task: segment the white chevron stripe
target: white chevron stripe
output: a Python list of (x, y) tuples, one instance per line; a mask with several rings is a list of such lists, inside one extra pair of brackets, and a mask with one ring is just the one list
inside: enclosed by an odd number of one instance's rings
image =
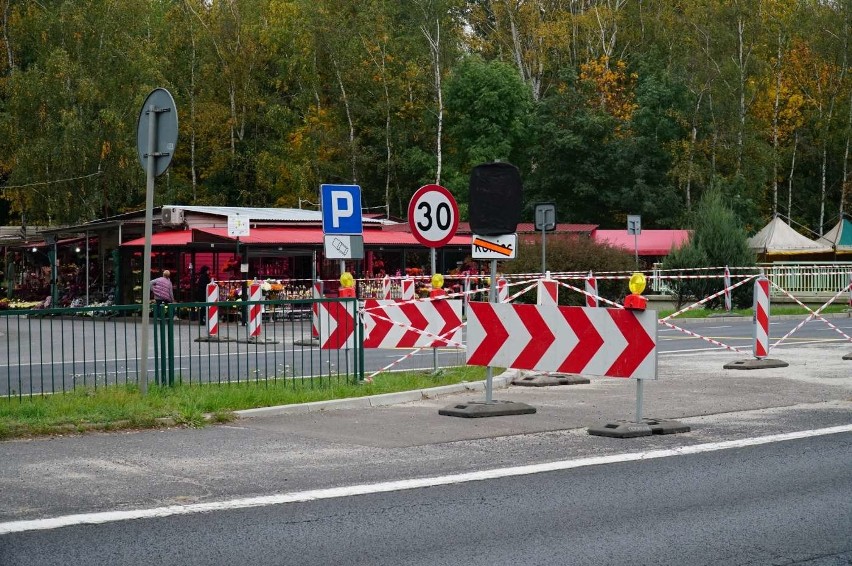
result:
[(543, 371), (553, 371), (560, 366), (570, 352), (572, 352), (577, 345), (579, 340), (558, 308), (550, 309), (539, 309), (540, 313), (555, 337), (553, 344), (548, 349), (536, 365), (536, 370)]

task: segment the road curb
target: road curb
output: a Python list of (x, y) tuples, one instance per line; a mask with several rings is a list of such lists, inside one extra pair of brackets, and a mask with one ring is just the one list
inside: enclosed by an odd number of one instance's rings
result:
[[(259, 408), (233, 411), (238, 418), (254, 418), (285, 415), (302, 414), (324, 411), (354, 409), (362, 409), (388, 406), (429, 399), (435, 399), (442, 396), (466, 392), (483, 391), (485, 387), (485, 381), (467, 382), (431, 388), (361, 397)], [(498, 376), (494, 376), (492, 383), (494, 388), (507, 388), (518, 374), (517, 370), (507, 370)]]

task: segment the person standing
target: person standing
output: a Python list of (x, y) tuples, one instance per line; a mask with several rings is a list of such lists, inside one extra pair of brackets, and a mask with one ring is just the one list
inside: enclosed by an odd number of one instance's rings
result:
[(173, 286), (170, 279), (170, 270), (164, 270), (161, 276), (152, 280), (151, 283), (151, 291), (157, 307), (158, 313), (160, 305), (166, 305), (175, 302), (173, 290)]
[[(209, 267), (205, 265), (201, 267), (197, 276), (196, 289), (196, 300), (199, 302), (206, 302), (207, 298), (207, 285), (211, 282), (211, 278), (209, 274)], [(203, 326), (206, 322), (206, 307), (201, 307), (199, 313), (199, 324)]]

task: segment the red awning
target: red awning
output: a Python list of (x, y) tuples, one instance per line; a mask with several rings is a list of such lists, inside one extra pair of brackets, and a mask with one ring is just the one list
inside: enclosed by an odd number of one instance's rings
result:
[[(240, 242), (245, 244), (274, 245), (308, 245), (323, 246), (323, 232), (321, 227), (292, 227), (280, 228), (268, 227), (251, 229), (249, 235), (240, 238)], [(207, 228), (190, 230), (160, 232), (153, 235), (152, 240), (152, 246), (184, 246), (196, 240), (193, 233), (214, 235), (225, 240), (229, 239), (226, 228)], [(422, 246), (410, 232), (388, 231), (376, 229), (363, 231), (365, 245), (402, 246)], [(455, 237), (446, 245), (457, 246), (468, 246), (471, 242), (470, 236), (464, 235)], [(124, 246), (144, 246), (144, 238), (139, 238), (121, 244)]]
[[(193, 237), (193, 230), (182, 230), (180, 231), (173, 231), (159, 232), (152, 235), (152, 246), (183, 246), (191, 242)], [(142, 237), (122, 243), (121, 245), (130, 247), (135, 246), (144, 246), (146, 238)]]
[(628, 234), (626, 230), (599, 230), (594, 234), (594, 240), (601, 243), (606, 242), (613, 246), (622, 248), (634, 252), (638, 243), (638, 254), (646, 256), (664, 256), (669, 254), (672, 249), (680, 246), (688, 240), (690, 234), (689, 230), (644, 230), (639, 234), (635, 245), (633, 235)]

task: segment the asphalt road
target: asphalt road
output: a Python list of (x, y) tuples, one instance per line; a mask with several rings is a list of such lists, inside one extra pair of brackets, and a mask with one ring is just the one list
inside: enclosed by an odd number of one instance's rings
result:
[[(90, 319), (86, 320), (28, 319), (0, 329), (0, 396), (13, 392), (36, 393), (135, 380), (137, 360), (138, 324), (125, 320)], [(188, 382), (213, 382), (324, 375), (342, 379), (355, 368), (354, 351), (321, 350), (310, 343), (310, 320), (295, 320), (268, 325), (263, 336), (271, 341), (267, 344), (247, 344), (244, 328), (236, 324), (223, 324), (221, 334), (243, 342), (198, 342), (205, 328), (190, 321), (182, 321), (175, 325), (175, 372)], [(753, 324), (750, 318), (700, 319), (671, 320), (675, 326), (747, 353), (751, 353)], [(852, 317), (835, 315), (827, 321), (812, 320), (797, 330), (780, 345), (778, 349), (813, 343), (849, 342), (848, 336), (852, 336)], [(720, 347), (712, 342), (661, 324), (658, 328), (658, 351), (661, 355), (702, 350), (716, 350)], [(430, 369), (435, 366), (448, 367), (464, 364), (464, 351), (452, 348), (441, 348), (436, 351), (425, 349), (394, 365), (393, 369)], [(365, 353), (365, 370), (368, 374), (392, 364), (413, 351), (407, 349), (367, 349)], [(772, 344), (797, 327), (805, 317), (775, 317), (769, 325)], [(150, 380), (154, 380), (154, 357), (148, 363)]]
[(6, 566), (174, 564), (179, 565), (252, 564), (277, 565), (489, 565), (731, 565), (784, 564), (831, 565), (852, 563), (852, 476), (852, 432), (748, 447), (582, 467), (573, 469), (431, 487), (201, 513), (0, 535), (0, 562)]

